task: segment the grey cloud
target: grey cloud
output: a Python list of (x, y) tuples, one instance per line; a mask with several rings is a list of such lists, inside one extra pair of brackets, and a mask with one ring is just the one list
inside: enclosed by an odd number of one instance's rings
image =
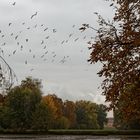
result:
[[(87, 41), (89, 41), (91, 36), (95, 37), (95, 32), (88, 30), (82, 33), (78, 30), (82, 23), (88, 23), (96, 27), (97, 27), (96, 19), (97, 19), (93, 12), (97, 11), (107, 18), (112, 16), (112, 10), (108, 9), (107, 3), (101, 0), (46, 0), (17, 0), (15, 7), (11, 7), (10, 3), (9, 3), (4, 0), (0, 0), (0, 13), (1, 19), (0, 30), (4, 31), (6, 37), (0, 41), (0, 45), (6, 40), (7, 44), (4, 49), (5, 53), (4, 57), (10, 65), (13, 68), (19, 79), (19, 81), (30, 75), (36, 78), (42, 79), (44, 87), (43, 90), (46, 95), (49, 92), (54, 92), (58, 95), (64, 99), (81, 99), (94, 100), (98, 102), (103, 102), (104, 99), (97, 95), (102, 91), (97, 89), (100, 84), (102, 79), (98, 78), (96, 73), (100, 69), (101, 65), (89, 65), (87, 62), (90, 52), (87, 48)], [(43, 61), (40, 57), (45, 51), (43, 50), (43, 46), (40, 45), (40, 41), (50, 34), (50, 38), (46, 42), (46, 50), (48, 53), (45, 57), (47, 61)], [(13, 32), (15, 36), (19, 31), (23, 31), (19, 36), (18, 40), (24, 47), (21, 52), (16, 43), (18, 42), (8, 35)], [(69, 39), (68, 43), (61, 45), (62, 40), (67, 40), (70, 33), (75, 34)], [(60, 63), (60, 60), (65, 56), (71, 57), (63, 64)], [(56, 54), (56, 59), (52, 64), (52, 53), (54, 50)], [(30, 18), (37, 10), (38, 15), (31, 20)], [(8, 54), (14, 52), (12, 51), (17, 50), (16, 54), (9, 57), (8, 58)], [(44, 33), (43, 29), (48, 26), (48, 30)], [(57, 32), (55, 34), (51, 31), (56, 28)], [(10, 28), (8, 26), (9, 22), (13, 23)], [(36, 59), (32, 59), (34, 54), (36, 55)], [(29, 39), (28, 43), (24, 40), (27, 38)], [(74, 41), (76, 38), (80, 38), (76, 42)], [(86, 35), (87, 37), (84, 41), (83, 38)], [(33, 28), (37, 23), (37, 28)], [(24, 27), (21, 23), (25, 22)], [(27, 30), (28, 26), (32, 29)], [(32, 49), (31, 54), (28, 50)], [(43, 28), (40, 24), (44, 24)], [(71, 25), (75, 25), (74, 29)], [(28, 63), (25, 64), (26, 59)], [(29, 70), (34, 69), (33, 72)]]

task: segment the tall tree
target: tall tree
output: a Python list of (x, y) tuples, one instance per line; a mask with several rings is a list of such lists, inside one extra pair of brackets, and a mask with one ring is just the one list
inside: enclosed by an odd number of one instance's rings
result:
[(132, 85), (132, 84), (127, 86), (127, 87), (123, 93), (121, 95), (118, 102), (117, 106), (115, 110), (114, 117), (115, 119), (114, 124), (117, 128), (128, 129), (140, 129), (140, 103), (139, 105), (140, 97), (140, 81), (137, 82)]
[[(117, 106), (118, 100), (120, 96), (124, 91), (128, 85), (128, 84), (132, 84), (140, 79), (140, 0), (107, 0), (112, 2), (113, 3), (109, 6), (114, 6), (116, 10), (115, 13), (113, 20), (108, 22), (101, 17), (98, 13), (96, 13), (99, 19), (98, 21), (100, 27), (97, 31), (97, 35), (94, 43), (90, 42), (89, 41), (90, 46), (89, 49), (92, 49), (90, 56), (89, 62), (94, 63), (101, 62), (103, 65), (102, 69), (98, 72), (99, 76), (103, 76), (105, 78), (102, 84), (103, 93), (106, 97), (106, 101), (110, 101), (110, 108), (113, 108)], [(85, 30), (86, 28), (90, 28), (94, 29), (94, 28), (87, 24), (83, 24), (83, 27), (80, 28), (80, 30)], [(138, 107), (135, 111), (136, 112), (138, 111)]]
[(96, 129), (98, 128), (97, 115), (97, 108), (96, 104), (89, 101), (85, 101), (82, 100), (78, 101), (76, 103), (76, 114), (77, 124), (77, 128), (84, 129)]
[(47, 131), (50, 127), (52, 121), (52, 117), (53, 117), (50, 110), (47, 105), (47, 104), (42, 101), (41, 100), (40, 104), (38, 104), (36, 109), (34, 113), (33, 111), (32, 120), (32, 129), (39, 130), (43, 130)]
[(35, 112), (37, 106), (40, 102), (41, 98), (41, 93), (39, 87), (32, 87), (28, 85), (34, 85), (33, 79), (30, 79), (30, 83), (28, 79), (23, 81), (26, 82), (24, 83), (28, 82), (28, 84), (23, 86), (22, 84), (16, 87), (15, 87), (9, 91), (7, 96), (6, 99), (6, 104), (5, 102), (7, 109), (8, 107), (11, 112), (12, 113), (9, 113), (11, 121), (10, 127), (14, 129), (29, 129), (31, 127), (32, 117), (33, 112)]
[(64, 120), (60, 118), (63, 117), (63, 103), (62, 99), (57, 97), (56, 95), (52, 94), (52, 95), (50, 94), (48, 95), (43, 97), (43, 99), (42, 99), (44, 103), (46, 103), (49, 109), (51, 110), (52, 114), (53, 118), (52, 116), (51, 128), (60, 128), (61, 126), (61, 121), (62, 121)]
[(106, 106), (102, 104), (98, 105), (97, 106), (97, 119), (99, 126), (100, 129), (103, 129), (105, 124), (106, 122), (107, 124), (107, 119)]
[(72, 128), (74, 128), (76, 124), (76, 108), (74, 102), (66, 100), (64, 103), (64, 115), (67, 119), (68, 118), (70, 125), (69, 127)]

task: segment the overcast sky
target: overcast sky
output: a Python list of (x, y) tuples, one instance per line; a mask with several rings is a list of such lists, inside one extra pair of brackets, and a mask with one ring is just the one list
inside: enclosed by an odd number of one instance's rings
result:
[(113, 14), (113, 10), (109, 7), (109, 3), (102, 0), (14, 0), (0, 0), (0, 48), (5, 53), (0, 53), (12, 68), (18, 77), (19, 85), (21, 80), (28, 76), (32, 76), (35, 78), (42, 79), (43, 87), (44, 94), (53, 93), (64, 99), (75, 100), (79, 100), (81, 99), (94, 101), (98, 103), (104, 103), (104, 97), (99, 96), (101, 92), (101, 89), (98, 89), (101, 83), (102, 79), (98, 77), (97, 73), (101, 67), (100, 64), (91, 65), (86, 61), (89, 59), (90, 53), (87, 42), (90, 40), (94, 41), (95, 33), (94, 31), (88, 30), (82, 33), (78, 30), (80, 26), (84, 23), (88, 23), (94, 27), (94, 28), (98, 28), (97, 19), (96, 15), (94, 15), (94, 12), (98, 12), (100, 14), (106, 19), (110, 19)]

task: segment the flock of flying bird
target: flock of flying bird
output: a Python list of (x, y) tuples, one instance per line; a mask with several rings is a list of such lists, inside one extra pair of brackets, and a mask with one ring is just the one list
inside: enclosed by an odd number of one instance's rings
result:
[[(23, 51), (23, 50), (28, 43), (30, 42), (31, 38), (28, 37), (26, 38), (21, 35), (24, 32), (32, 30), (36, 28), (41, 27), (41, 30), (44, 34), (44, 31), (47, 35), (40, 41), (40, 44), (42, 48), (43, 52), (39, 57), (44, 61), (48, 60), (47, 59), (47, 54), (51, 54), (52, 56), (51, 64), (52, 63), (56, 60), (57, 60), (62, 64), (69, 60), (70, 60), (70, 56), (68, 55), (63, 56), (60, 60), (58, 60), (57, 55), (58, 54), (54, 51), (51, 51), (51, 53), (48, 49), (48, 45), (47, 47), (46, 41), (48, 41), (51, 37), (52, 36), (47, 33), (48, 29), (49, 31), (51, 30), (52, 34), (56, 34), (57, 33), (57, 29), (53, 28), (54, 29), (49, 29), (51, 28), (45, 26), (45, 24), (39, 24), (41, 25), (36, 24), (32, 26), (28, 26), (27, 27), (26, 22), (22, 22), (21, 25), (22, 26), (26, 27), (24, 29), (26, 30), (21, 30), (17, 32), (19, 33), (12, 32), (8, 34), (9, 35), (4, 34), (4, 31), (0, 29), (0, 38), (1, 36), (0, 43), (0, 55), (4, 57), (5, 55), (4, 47), (8, 46), (8, 43), (5, 41), (4, 41), (6, 37), (8, 38), (10, 37), (16, 44), (17, 49), (13, 48), (15, 49), (9, 54), (8, 53), (8, 57), (10, 57), (14, 55), (19, 51), (17, 50)], [(61, 40), (59, 43), (60, 46), (64, 45), (69, 42), (69, 39), (72, 38), (73, 42), (77, 42), (80, 38), (78, 37), (74, 38), (74, 33), (70, 33), (67, 38), (66, 40)], [(34, 49), (28, 48), (28, 52), (31, 53), (33, 59), (35, 59), (37, 57), (35, 53), (33, 53), (34, 51)], [(30, 20), (32, 20), (34, 18), (38, 15), (38, 12), (35, 12), (34, 14), (30, 16)], [(14, 23), (11, 22), (7, 24), (8, 28), (12, 28), (12, 27)], [(28, 63), (27, 57), (24, 63), (27, 65)], [(81, 38), (84, 40), (86, 39), (86, 35), (85, 35)], [(12, 6), (16, 6), (16, 2), (14, 2), (13, 4), (12, 2)], [(75, 28), (75, 25), (72, 25), (72, 28)], [(35, 69), (31, 68), (30, 71), (32, 71)], [(25, 50), (27, 51), (27, 47)], [(83, 52), (82, 48), (81, 51), (82, 52)]]

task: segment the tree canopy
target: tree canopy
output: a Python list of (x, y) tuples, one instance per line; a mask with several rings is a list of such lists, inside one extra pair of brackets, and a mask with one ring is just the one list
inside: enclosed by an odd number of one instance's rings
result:
[(75, 102), (67, 100), (65, 101), (58, 97), (54, 94), (50, 94), (43, 96), (41, 90), (41, 83), (39, 80), (29, 77), (24, 80), (22, 80), (21, 85), (15, 87), (9, 90), (8, 94), (5, 96), (0, 94), (0, 128), (5, 129), (9, 129), (18, 131), (29, 130), (37, 130), (46, 131), (49, 129), (77, 129), (75, 128), (83, 129), (81, 128), (88, 129), (97, 129), (101, 122), (102, 125), (106, 124), (105, 123), (106, 115), (104, 116), (101, 114), (106, 114), (106, 110), (100, 109), (98, 104), (88, 101), (79, 101)]
[[(88, 24), (83, 24), (83, 25), (80, 29), (80, 30), (84, 30), (88, 28), (90, 28), (96, 30), (97, 34), (94, 42), (89, 42), (90, 47), (88, 48), (92, 50), (90, 57), (89, 62), (94, 63), (100, 62), (104, 65), (102, 65), (102, 69), (98, 72), (99, 76), (104, 77), (104, 81), (102, 83), (103, 95), (107, 96), (106, 97), (106, 101), (110, 102), (110, 109), (116, 107), (117, 104), (121, 94), (123, 93), (127, 86), (136, 82), (139, 81), (140, 77), (140, 0), (107, 0), (111, 2), (113, 2), (109, 5), (115, 8), (115, 13), (114, 17), (111, 21), (107, 21), (104, 19), (97, 13), (96, 13), (98, 17), (99, 29), (95, 29)], [(137, 110), (135, 111), (138, 111), (138, 107)]]

